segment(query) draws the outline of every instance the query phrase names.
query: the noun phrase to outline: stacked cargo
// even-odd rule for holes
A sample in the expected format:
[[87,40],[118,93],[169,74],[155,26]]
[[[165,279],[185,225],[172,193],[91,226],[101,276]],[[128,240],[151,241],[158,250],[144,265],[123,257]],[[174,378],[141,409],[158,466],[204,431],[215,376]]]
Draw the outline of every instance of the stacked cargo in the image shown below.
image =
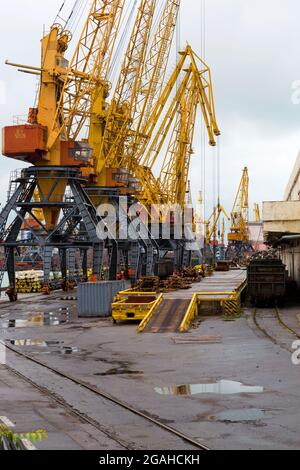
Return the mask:
[[16,273],[16,287],[18,293],[37,293],[41,292],[42,287],[43,283],[43,278],[44,274],[43,271],[36,271],[28,271],[20,272]]

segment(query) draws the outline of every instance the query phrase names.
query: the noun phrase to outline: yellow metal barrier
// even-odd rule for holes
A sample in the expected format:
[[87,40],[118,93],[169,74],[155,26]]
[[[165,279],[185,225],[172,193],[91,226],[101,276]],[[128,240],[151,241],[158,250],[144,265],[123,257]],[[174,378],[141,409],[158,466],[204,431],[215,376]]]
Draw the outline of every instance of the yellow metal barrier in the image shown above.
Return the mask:
[[241,295],[247,284],[246,280],[236,291],[225,292],[202,292],[198,293],[198,302],[220,302],[222,308],[224,313],[223,316],[224,320],[233,320],[240,317],[242,312],[241,301]]
[[157,293],[155,292],[140,292],[131,288],[127,290],[119,292],[114,299],[114,303],[118,302],[129,296],[157,296]]
[[179,328],[180,333],[186,333],[190,328],[192,321],[196,319],[198,315],[198,295],[194,294],[188,309],[181,324]]
[[127,297],[131,295],[136,296],[155,296],[158,294],[155,292],[141,292],[130,289],[128,290],[119,292],[117,296],[120,297],[128,296]]
[[156,303],[157,299],[157,294],[148,295],[131,292],[127,292],[126,294],[124,293],[119,294],[112,305],[112,317],[115,322],[120,321],[142,321],[152,308],[152,306]]
[[201,292],[197,294],[198,298],[199,299],[203,301],[220,301],[228,299],[234,299],[236,292],[232,291],[228,292]]
[[148,324],[152,318],[156,310],[162,302],[164,297],[163,294],[160,294],[155,303],[153,304],[151,309],[147,315],[142,321],[138,328],[138,332],[143,332]]

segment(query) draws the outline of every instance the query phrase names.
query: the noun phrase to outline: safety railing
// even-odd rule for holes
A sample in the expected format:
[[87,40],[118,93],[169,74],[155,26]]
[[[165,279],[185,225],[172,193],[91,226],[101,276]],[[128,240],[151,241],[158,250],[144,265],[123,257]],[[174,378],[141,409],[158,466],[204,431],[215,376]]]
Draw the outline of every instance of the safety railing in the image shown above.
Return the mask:
[[190,328],[191,324],[198,316],[198,295],[194,294],[187,311],[181,324],[179,328],[180,333],[186,333]]
[[152,318],[156,310],[162,302],[164,297],[163,294],[160,294],[156,301],[153,305],[151,309],[147,315],[144,319],[140,324],[138,328],[138,332],[142,333],[145,329],[148,324]]

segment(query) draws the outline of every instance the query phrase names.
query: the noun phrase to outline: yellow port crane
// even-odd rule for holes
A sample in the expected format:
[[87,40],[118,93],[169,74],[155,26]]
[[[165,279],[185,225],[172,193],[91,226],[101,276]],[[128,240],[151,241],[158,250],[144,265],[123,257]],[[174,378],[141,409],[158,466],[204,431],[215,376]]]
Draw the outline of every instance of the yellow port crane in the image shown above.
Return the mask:
[[234,257],[239,258],[244,254],[252,250],[249,240],[249,178],[248,169],[246,166],[243,170],[242,176],[235,199],[231,215],[231,223],[230,232],[228,235],[228,240],[229,244],[227,254],[228,257]]
[[249,233],[248,229],[249,225],[249,181],[248,168],[244,167],[242,177],[238,189],[231,214],[231,223],[230,232],[228,235],[228,241],[230,242],[247,243],[249,240]]
[[224,244],[225,223],[225,219],[223,217],[222,226],[222,233],[217,233],[218,226],[222,213],[229,222],[230,219],[224,207],[219,203],[218,206],[214,208],[213,212],[209,219],[205,223],[205,243],[207,246],[211,244],[216,245],[218,236],[220,237],[223,244]]
[[169,141],[168,147],[160,173],[159,179],[163,192],[166,196],[169,204],[179,204],[182,208],[185,204],[187,187],[188,186],[191,158],[194,152],[192,146],[194,135],[198,101],[198,97],[194,77],[192,77],[181,100],[176,119],[174,130]]
[[[193,152],[193,141],[195,129],[195,122],[197,111],[201,111],[207,129],[210,146],[216,146],[215,136],[221,135],[217,124],[215,110],[210,69],[193,50],[188,44],[180,54],[180,59],[155,106],[144,131],[146,135],[153,136],[145,141],[135,156],[137,165],[134,170],[135,175],[139,180],[142,188],[141,199],[147,204],[183,204],[187,187],[191,156]],[[159,178],[154,178],[154,167],[158,163],[166,142],[169,137],[169,142],[166,155],[162,164]],[[192,106],[189,110],[186,104],[185,100]]]
[[126,149],[133,137],[133,124],[139,119],[138,115],[141,111],[138,105],[139,95],[142,81],[144,64],[146,59],[148,43],[150,38],[156,3],[156,0],[141,0],[131,36],[124,57],[120,72],[114,92],[112,100],[105,119],[105,126],[102,144],[100,147],[100,153],[96,155],[97,161],[96,165],[97,177],[101,172],[105,165],[117,169],[122,168],[126,169],[125,165],[122,166]]
[[[42,38],[41,67],[33,67],[9,63],[7,64],[19,67],[21,71],[40,75],[38,106],[30,110],[28,121],[30,125],[4,128],[4,155],[29,162],[38,167],[87,167],[93,165],[92,155],[97,152],[103,131],[101,122],[98,118],[99,108],[103,106],[103,98],[107,96],[109,89],[108,74],[121,21],[125,0],[93,0],[81,34],[70,62],[65,57],[72,37],[71,33],[58,23],[53,24],[49,33]],[[50,230],[57,226],[60,213],[59,205],[63,200],[67,183],[66,178],[59,178],[55,188],[51,190],[52,180],[39,171],[38,186],[41,202],[50,194],[46,202],[53,203],[43,207],[46,228]],[[89,143],[81,139],[81,132],[89,119],[90,139]],[[17,132],[19,136],[18,143],[15,138]]]
[[225,220],[223,217],[222,221],[221,236],[221,244],[222,248],[225,248],[225,237],[226,229]]
[[260,223],[261,221],[260,208],[259,204],[255,203],[254,206],[254,222],[256,223]]

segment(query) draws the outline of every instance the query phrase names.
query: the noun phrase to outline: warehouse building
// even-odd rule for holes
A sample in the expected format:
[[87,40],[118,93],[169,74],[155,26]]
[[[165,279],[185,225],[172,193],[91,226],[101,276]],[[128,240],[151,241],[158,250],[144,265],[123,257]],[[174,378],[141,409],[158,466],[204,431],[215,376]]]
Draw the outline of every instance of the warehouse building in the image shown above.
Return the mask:
[[297,282],[300,289],[300,152],[285,192],[284,201],[278,202],[265,202],[263,205],[263,224],[264,234],[266,242],[280,250],[281,258],[286,265],[291,279]]

